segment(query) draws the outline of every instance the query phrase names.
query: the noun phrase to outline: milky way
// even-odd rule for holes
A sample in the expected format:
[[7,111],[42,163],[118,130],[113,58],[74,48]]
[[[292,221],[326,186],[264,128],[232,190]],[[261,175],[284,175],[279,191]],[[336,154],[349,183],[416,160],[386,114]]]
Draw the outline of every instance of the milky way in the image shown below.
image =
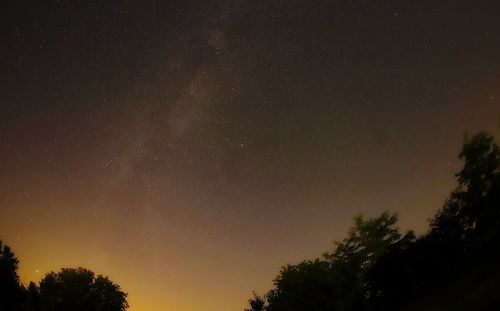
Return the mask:
[[65,266],[83,266],[108,275],[128,292],[132,310],[242,310],[252,290],[266,291],[281,265],[316,256],[332,248],[334,240],[343,238],[355,214],[376,215],[384,210],[399,211],[401,226],[424,232],[428,219],[441,205],[454,184],[453,175],[460,165],[456,158],[465,133],[486,129],[499,137],[500,93],[500,3],[496,1],[244,1],[103,1],[7,1],[0,11],[0,238],[13,247],[21,261],[20,274],[23,281],[38,280],[47,272]]

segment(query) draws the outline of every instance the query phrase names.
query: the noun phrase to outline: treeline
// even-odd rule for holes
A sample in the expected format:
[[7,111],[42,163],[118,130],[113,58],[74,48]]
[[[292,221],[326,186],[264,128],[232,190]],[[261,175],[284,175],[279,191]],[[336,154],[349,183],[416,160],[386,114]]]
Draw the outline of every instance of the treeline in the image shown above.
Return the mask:
[[463,168],[456,174],[457,186],[446,201],[443,207],[431,220],[428,232],[417,238],[412,231],[402,232],[396,227],[398,216],[385,212],[378,218],[366,220],[361,216],[355,217],[355,222],[345,239],[337,243],[333,251],[325,253],[322,257],[283,267],[274,281],[274,287],[261,297],[255,294],[249,301],[250,308],[245,311],[327,311],[430,310],[500,310],[500,304],[500,246],[500,151],[491,134],[481,132],[471,138],[467,137],[459,157],[463,162]]
[[[376,218],[367,220],[359,215],[345,239],[336,243],[335,249],[319,258],[283,267],[274,281],[274,287],[261,297],[255,294],[249,301],[250,307],[247,311],[364,311],[395,310],[498,310],[500,303],[500,246],[500,150],[489,133],[481,132],[473,137],[466,140],[459,157],[464,162],[463,167],[456,175],[458,185],[446,201],[443,207],[431,220],[428,232],[417,238],[412,231],[402,232],[397,228],[397,216],[386,212]],[[127,296],[118,285],[102,275],[95,275],[92,271],[81,268],[72,269],[68,268],[46,274],[38,286],[32,282],[26,287],[22,285],[17,274],[19,261],[9,247],[0,243],[0,311],[125,311],[128,307]]]
[[21,284],[17,271],[19,262],[15,255],[8,246],[4,245],[0,242],[0,311],[125,311],[128,307],[127,294],[122,291],[119,286],[104,276],[95,274],[89,270],[81,268],[64,268],[57,272],[51,272],[45,275],[38,287],[34,282],[30,282],[27,288]]

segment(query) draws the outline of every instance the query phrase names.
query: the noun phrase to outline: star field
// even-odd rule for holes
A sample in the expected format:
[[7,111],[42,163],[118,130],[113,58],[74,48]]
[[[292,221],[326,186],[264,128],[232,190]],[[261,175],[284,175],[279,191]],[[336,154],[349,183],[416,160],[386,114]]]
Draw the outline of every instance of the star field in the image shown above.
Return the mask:
[[488,130],[499,137],[500,89],[500,29],[498,1],[175,1],[7,1],[0,7],[0,238],[12,246],[21,261],[20,274],[23,281],[38,280],[47,272],[65,266],[83,266],[108,275],[129,293],[130,310],[242,310],[252,290],[266,291],[281,265],[318,255],[332,248],[333,240],[343,238],[355,214],[375,215],[387,209],[399,212],[402,227],[422,232],[453,186],[453,176],[460,164],[456,157],[466,131]]

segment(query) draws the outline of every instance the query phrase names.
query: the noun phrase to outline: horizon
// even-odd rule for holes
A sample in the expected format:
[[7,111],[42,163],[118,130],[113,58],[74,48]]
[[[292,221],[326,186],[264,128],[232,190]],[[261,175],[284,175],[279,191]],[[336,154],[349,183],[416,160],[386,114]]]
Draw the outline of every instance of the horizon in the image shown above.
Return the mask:
[[313,3],[305,1],[197,1],[124,3],[8,1],[3,10],[0,59],[0,240],[12,247],[20,261],[19,276],[25,285],[63,267],[83,267],[108,276],[129,294],[130,311],[243,310],[253,290],[260,294],[269,290],[282,266],[313,258],[334,249],[334,241],[344,239],[357,214],[374,217],[387,210],[399,214],[398,227],[421,234],[428,230],[428,221],[440,209],[456,185],[455,175],[463,163],[457,158],[467,132],[472,136],[483,129],[500,138],[500,71],[499,2],[447,1],[436,3],[397,0],[381,3],[321,0]]

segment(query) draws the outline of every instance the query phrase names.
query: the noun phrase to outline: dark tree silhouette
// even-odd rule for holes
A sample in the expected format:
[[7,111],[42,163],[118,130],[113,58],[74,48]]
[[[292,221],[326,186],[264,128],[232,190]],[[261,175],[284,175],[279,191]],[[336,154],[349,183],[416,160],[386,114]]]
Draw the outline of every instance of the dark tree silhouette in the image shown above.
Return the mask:
[[496,236],[500,227],[499,189],[500,167],[500,149],[494,142],[494,137],[485,132],[481,132],[470,139],[466,137],[465,143],[459,157],[465,162],[462,170],[456,174],[458,185],[446,203],[443,209],[436,215],[431,224],[431,233],[450,242],[461,243],[465,247],[478,247],[480,243],[488,241]]
[[68,268],[63,268],[59,273],[51,272],[44,277],[40,283],[40,299],[44,310],[51,311],[63,311],[67,310],[78,311],[88,311],[92,310],[107,311],[122,311],[128,309],[128,304],[126,298],[127,294],[121,291],[120,287],[112,282],[106,277],[100,276],[94,277],[94,273],[89,270],[81,268],[74,269]]
[[366,304],[370,291],[374,290],[374,286],[365,279],[365,275],[378,259],[390,250],[398,250],[413,242],[415,238],[411,230],[402,236],[395,226],[398,216],[384,213],[375,219],[366,220],[361,216],[355,217],[355,226],[349,230],[348,237],[341,242],[336,242],[336,248],[333,252],[324,254],[323,258],[312,261],[304,261],[296,265],[290,265],[284,266],[274,281],[275,288],[269,291],[265,296],[266,301],[255,295],[249,302],[252,309],[254,304],[269,311],[300,310],[322,311],[331,310],[362,310]]
[[19,261],[9,247],[4,245],[0,242],[0,310],[13,311],[121,311],[128,309],[127,294],[122,291],[119,285],[114,283],[107,277],[100,275],[96,277],[92,271],[81,268],[74,269],[64,268],[57,273],[53,272],[48,273],[41,281],[39,288],[32,281],[26,289],[20,283],[17,272]]
[[19,261],[9,247],[5,245],[0,240],[0,310],[22,310],[23,290],[20,285],[19,278],[17,273]]
[[376,219],[364,220],[361,216],[355,217],[355,224],[343,241],[337,243],[333,252],[324,254],[323,258],[283,267],[274,281],[274,287],[263,298],[255,295],[249,300],[252,310],[281,311],[307,310],[316,311],[334,310],[338,311],[419,310],[489,310],[498,309],[497,293],[500,289],[500,268],[497,264],[500,260],[500,149],[494,142],[493,136],[482,131],[471,138],[467,137],[459,157],[465,164],[457,174],[457,186],[441,209],[431,221],[429,231],[417,239],[411,230],[402,235],[396,227],[397,217],[386,212]]
[[253,297],[248,300],[249,306],[250,304],[250,309],[245,309],[245,311],[263,311],[265,307],[265,302],[264,298],[257,295],[254,290],[253,295]]
[[288,265],[282,268],[279,274],[274,281],[275,288],[269,292],[266,296],[268,304],[267,310],[271,311],[292,310],[323,310],[328,307],[329,299],[333,293],[331,271],[328,262],[318,259],[314,261],[304,261],[296,265]]
[[27,289],[27,300],[26,307],[27,311],[39,311],[41,310],[41,306],[39,289],[34,282],[30,282],[30,283]]
[[[361,216],[356,217],[345,239],[336,243],[335,249],[314,260],[307,260],[295,265],[285,265],[274,280],[274,287],[263,296],[255,294],[248,300],[250,307],[244,311],[333,311],[450,310],[475,310],[482,311],[498,309],[498,292],[500,288],[500,175],[500,150],[489,133],[481,132],[471,138],[466,138],[463,148],[458,157],[464,161],[464,167],[456,174],[457,186],[446,201],[443,207],[431,221],[429,231],[417,239],[412,231],[401,234],[397,226],[397,216],[386,212],[376,218],[366,220]],[[64,268],[58,272],[50,272],[42,280],[38,288],[32,281],[26,290],[21,284],[17,273],[19,262],[11,249],[0,242],[0,311],[125,311],[128,307],[127,296],[118,285],[101,275],[95,276],[91,270]]]

